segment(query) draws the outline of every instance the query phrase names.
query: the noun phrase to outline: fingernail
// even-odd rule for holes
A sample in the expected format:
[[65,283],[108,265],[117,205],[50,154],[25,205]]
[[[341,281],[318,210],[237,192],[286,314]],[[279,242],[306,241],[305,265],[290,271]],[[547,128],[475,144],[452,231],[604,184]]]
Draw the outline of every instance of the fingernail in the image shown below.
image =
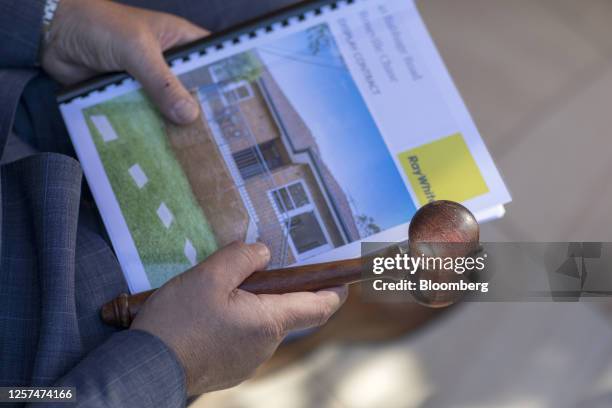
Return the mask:
[[252,243],[252,247],[259,256],[265,259],[269,259],[270,255],[270,251],[266,245],[260,242],[257,242],[253,244]]
[[194,121],[199,115],[199,111],[198,107],[192,98],[185,98],[178,101],[174,106],[172,110],[172,116],[176,122],[181,123],[190,123]]

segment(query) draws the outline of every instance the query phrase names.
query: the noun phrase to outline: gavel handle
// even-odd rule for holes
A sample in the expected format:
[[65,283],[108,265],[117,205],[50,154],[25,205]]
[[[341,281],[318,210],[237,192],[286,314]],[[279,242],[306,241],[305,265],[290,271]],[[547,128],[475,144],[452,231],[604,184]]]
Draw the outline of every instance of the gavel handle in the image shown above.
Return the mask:
[[[256,294],[278,294],[305,291],[312,291],[342,285],[354,283],[361,280],[361,271],[365,261],[361,258],[351,259],[331,262],[255,272],[242,283],[240,289]],[[125,328],[129,327],[134,318],[148,298],[156,291],[151,290],[134,295],[122,294],[102,307],[101,314],[102,320],[107,324],[118,327]]]

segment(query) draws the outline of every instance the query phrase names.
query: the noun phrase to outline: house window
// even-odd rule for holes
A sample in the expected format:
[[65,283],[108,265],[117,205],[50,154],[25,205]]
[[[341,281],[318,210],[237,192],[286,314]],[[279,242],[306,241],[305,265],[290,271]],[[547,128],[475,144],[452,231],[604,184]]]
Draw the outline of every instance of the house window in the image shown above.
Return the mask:
[[232,80],[229,76],[223,64],[217,64],[210,67],[209,71],[214,82],[220,85],[220,94],[223,101],[226,106],[240,102],[249,99],[253,97],[253,90],[250,83],[245,80]]
[[304,259],[332,249],[331,242],[319,213],[313,202],[305,183],[302,180],[274,190],[270,190],[269,194],[279,215],[279,219],[284,228],[288,233],[289,242],[298,260]]
[[214,82],[216,83],[225,81],[229,79],[227,70],[224,64],[215,64],[209,67],[209,72]]
[[236,103],[249,99],[253,97],[253,91],[251,85],[246,81],[242,80],[237,82],[233,82],[223,86],[222,91],[223,98],[228,105]]
[[245,123],[239,115],[235,114],[226,114],[224,115],[219,114],[217,117],[217,122],[225,139],[228,140],[232,138],[239,138],[249,133]]
[[245,180],[275,169],[284,165],[284,161],[279,149],[275,141],[268,141],[237,152],[232,155],[238,169],[243,179]]

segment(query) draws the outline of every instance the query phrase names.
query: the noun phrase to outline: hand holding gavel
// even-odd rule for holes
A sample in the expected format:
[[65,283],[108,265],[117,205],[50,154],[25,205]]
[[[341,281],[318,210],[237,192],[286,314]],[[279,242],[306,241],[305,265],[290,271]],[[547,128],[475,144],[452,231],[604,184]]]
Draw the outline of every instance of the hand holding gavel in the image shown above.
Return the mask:
[[215,252],[203,262],[170,280],[152,294],[140,309],[129,329],[148,332],[160,340],[172,353],[163,353],[162,347],[158,354],[165,354],[165,359],[174,354],[184,370],[189,396],[234,386],[253,375],[254,370],[270,357],[288,332],[322,325],[337,311],[347,297],[347,287],[343,286],[312,292],[300,292],[280,294],[255,294],[239,289],[239,285],[255,271],[264,269],[269,261],[270,253],[266,246],[260,243],[250,244],[235,242]]
[[[243,281],[239,288],[255,294],[276,294],[311,291],[359,282],[362,278],[363,258],[352,259],[264,271],[254,272]],[[479,226],[471,212],[458,203],[447,201],[436,201],[422,207],[414,216],[409,227],[409,246],[411,253],[416,253],[420,243],[458,243],[463,245],[454,248],[455,252],[451,256],[465,256],[477,250],[479,246]],[[101,315],[104,322],[111,325],[127,328],[154,290],[130,296],[125,293],[103,306]],[[435,293],[427,293],[416,299],[429,306],[437,307],[446,306],[455,301]],[[438,275],[438,280],[453,279],[451,275]]]

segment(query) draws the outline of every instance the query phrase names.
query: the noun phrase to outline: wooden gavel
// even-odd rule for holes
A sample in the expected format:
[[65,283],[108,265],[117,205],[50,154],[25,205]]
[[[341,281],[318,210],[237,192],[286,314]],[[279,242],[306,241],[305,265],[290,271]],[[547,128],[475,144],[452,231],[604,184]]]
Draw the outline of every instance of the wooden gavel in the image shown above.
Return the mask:
[[[256,294],[278,294],[305,291],[313,291],[336,286],[350,284],[371,279],[363,274],[364,257],[330,262],[254,272],[240,285],[240,289]],[[457,203],[449,201],[435,201],[424,206],[418,210],[411,221],[408,233],[410,253],[417,253],[419,243],[461,243],[460,253],[453,253],[453,256],[465,256],[476,251],[479,246],[479,226],[473,214],[465,207]],[[127,328],[146,301],[156,290],[152,290],[133,295],[122,294],[102,307],[101,312],[102,320],[107,324],[118,327]]]

